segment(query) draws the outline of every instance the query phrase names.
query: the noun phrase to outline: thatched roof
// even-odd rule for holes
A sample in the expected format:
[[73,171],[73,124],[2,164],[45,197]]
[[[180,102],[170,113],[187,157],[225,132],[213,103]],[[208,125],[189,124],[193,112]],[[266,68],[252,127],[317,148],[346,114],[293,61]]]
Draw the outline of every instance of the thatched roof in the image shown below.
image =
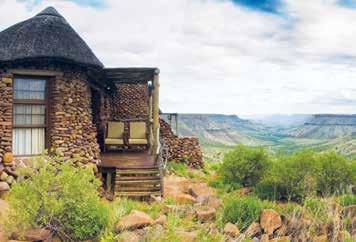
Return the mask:
[[18,61],[38,59],[44,58],[57,60],[68,63],[73,63],[85,66],[98,67],[102,69],[103,65],[98,59],[89,47],[84,41],[67,22],[53,7],[49,7],[34,17],[10,27],[0,33],[0,63],[10,63]]

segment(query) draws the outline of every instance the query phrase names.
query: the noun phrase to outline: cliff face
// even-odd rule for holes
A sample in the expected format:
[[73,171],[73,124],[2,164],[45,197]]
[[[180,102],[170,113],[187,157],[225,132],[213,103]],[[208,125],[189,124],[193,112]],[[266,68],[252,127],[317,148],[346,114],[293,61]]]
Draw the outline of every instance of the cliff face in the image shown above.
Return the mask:
[[294,137],[302,138],[325,139],[329,139],[338,138],[351,135],[356,132],[356,115],[346,115],[324,114],[320,114],[318,115],[314,115],[313,118],[300,127],[293,129],[288,131],[287,134]]

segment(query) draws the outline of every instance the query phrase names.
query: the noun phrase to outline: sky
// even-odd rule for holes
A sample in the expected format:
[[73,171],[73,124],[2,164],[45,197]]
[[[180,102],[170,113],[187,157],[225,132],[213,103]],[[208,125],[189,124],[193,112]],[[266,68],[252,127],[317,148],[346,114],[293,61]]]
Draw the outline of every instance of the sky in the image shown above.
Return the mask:
[[31,17],[48,6],[54,6],[83,38],[107,67],[158,67],[161,71],[161,109],[165,112],[206,113],[219,113],[243,115],[282,113],[280,114],[303,113],[356,113],[356,0],[144,0],[0,0],[0,31],[15,23]]

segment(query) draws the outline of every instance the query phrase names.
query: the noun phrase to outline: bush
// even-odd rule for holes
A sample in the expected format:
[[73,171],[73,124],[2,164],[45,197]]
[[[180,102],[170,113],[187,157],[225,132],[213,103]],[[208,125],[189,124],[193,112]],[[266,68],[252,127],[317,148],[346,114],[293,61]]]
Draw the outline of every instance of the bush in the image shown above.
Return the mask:
[[304,150],[293,154],[285,156],[283,156],[271,163],[271,165],[264,175],[260,182],[256,185],[255,190],[259,197],[266,199],[285,199],[300,202],[307,196],[313,195],[316,191],[316,186],[317,182],[315,177],[316,171],[315,153],[308,150]]
[[239,145],[232,150],[226,153],[224,157],[223,162],[218,172],[222,179],[225,184],[229,184],[234,187],[245,186],[249,186],[253,185],[259,181],[268,166],[269,162],[269,157],[266,151],[262,148],[252,148],[241,145]]
[[343,195],[337,198],[338,201],[341,206],[345,206],[356,205],[356,195],[354,194],[346,194],[344,195]]
[[88,168],[73,166],[71,162],[67,162],[57,165],[57,160],[50,160],[46,163],[43,158],[37,172],[33,173],[29,179],[20,181],[14,185],[10,193],[9,199],[11,206],[11,211],[12,225],[17,227],[22,231],[29,228],[46,228],[51,230],[63,239],[77,241],[96,237],[104,228],[108,221],[108,213],[107,209],[99,200],[97,189],[100,183],[95,177],[92,170]]
[[348,190],[350,185],[355,182],[354,178],[355,174],[353,174],[351,161],[333,151],[331,151],[322,153],[317,156],[317,182],[318,190],[323,196],[329,195],[340,194],[344,193]]
[[257,198],[253,196],[236,197],[236,195],[230,195],[224,200],[222,216],[222,220],[223,224],[230,222],[238,225],[239,229],[243,230],[247,228],[251,223],[258,220],[261,212],[265,207],[264,202]]

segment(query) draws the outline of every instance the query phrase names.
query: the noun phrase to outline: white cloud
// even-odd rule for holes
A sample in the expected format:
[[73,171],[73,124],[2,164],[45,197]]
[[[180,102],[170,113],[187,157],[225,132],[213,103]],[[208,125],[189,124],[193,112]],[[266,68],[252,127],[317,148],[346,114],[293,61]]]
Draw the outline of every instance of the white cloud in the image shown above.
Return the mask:
[[337,5],[335,0],[285,0],[285,16],[248,10],[229,1],[209,0],[134,0],[128,1],[106,0],[106,8],[95,9],[60,0],[44,0],[30,9],[28,4],[11,0],[0,0],[0,29],[32,16],[49,5],[55,6],[82,36],[107,66],[158,66],[161,70],[161,107],[164,111],[183,112],[234,113],[240,114],[263,113],[356,113],[355,97],[356,83],[356,71],[354,65],[356,54],[356,10]]

